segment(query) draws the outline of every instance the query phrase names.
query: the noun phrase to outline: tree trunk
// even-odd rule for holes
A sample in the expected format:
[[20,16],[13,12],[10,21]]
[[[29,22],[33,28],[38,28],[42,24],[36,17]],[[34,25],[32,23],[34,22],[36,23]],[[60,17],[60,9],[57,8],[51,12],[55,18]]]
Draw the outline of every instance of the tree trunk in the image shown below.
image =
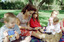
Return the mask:
[[29,0],[29,4],[33,5],[32,0]]
[[45,1],[46,0],[42,0],[39,4],[38,7],[38,11],[42,5]]
[[33,5],[37,8],[36,9],[39,9],[37,7],[38,5],[38,0],[34,0],[34,1]]

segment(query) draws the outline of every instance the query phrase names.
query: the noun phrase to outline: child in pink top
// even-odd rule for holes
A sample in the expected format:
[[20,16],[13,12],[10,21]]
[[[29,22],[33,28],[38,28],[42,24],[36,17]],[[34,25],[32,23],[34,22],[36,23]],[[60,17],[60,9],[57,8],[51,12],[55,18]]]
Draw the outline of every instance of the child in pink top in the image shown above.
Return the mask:
[[56,16],[60,13],[58,11],[54,10],[51,14],[51,15],[48,21],[48,26],[52,24],[53,22],[54,17],[58,17]]

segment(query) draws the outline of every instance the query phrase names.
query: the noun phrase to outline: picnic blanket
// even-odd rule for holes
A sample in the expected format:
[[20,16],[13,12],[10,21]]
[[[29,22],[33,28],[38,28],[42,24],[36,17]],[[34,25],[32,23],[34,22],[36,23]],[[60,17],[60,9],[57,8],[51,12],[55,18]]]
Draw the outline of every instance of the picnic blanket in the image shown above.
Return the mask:
[[45,42],[41,39],[39,39],[37,38],[32,36],[31,38],[32,38],[30,42]]
[[59,42],[64,42],[64,31],[62,34],[62,37],[61,37]]

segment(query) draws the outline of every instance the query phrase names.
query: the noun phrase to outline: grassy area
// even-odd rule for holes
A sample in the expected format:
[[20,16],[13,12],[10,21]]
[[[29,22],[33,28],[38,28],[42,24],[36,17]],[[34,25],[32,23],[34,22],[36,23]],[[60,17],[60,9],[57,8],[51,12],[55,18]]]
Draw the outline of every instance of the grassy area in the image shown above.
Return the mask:
[[[48,20],[51,14],[52,10],[40,10],[39,12],[39,16],[40,24],[43,26],[47,26]],[[16,15],[20,12],[22,11],[20,10],[0,10],[0,18],[3,18],[4,14],[8,12],[11,12],[15,14]],[[59,11],[60,15],[59,13],[58,17],[60,20],[63,18],[64,18],[64,10],[61,10]],[[0,23],[0,28],[3,24],[4,23]]]

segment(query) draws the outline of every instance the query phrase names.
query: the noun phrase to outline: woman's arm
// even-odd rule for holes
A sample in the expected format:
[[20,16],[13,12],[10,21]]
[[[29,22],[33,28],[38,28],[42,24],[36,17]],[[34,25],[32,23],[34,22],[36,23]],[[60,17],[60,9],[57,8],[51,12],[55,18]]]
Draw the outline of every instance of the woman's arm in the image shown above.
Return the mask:
[[[19,26],[20,30],[21,29],[33,30],[33,28],[26,26],[28,27],[25,27]],[[35,28],[35,30],[36,30],[36,29]]]

